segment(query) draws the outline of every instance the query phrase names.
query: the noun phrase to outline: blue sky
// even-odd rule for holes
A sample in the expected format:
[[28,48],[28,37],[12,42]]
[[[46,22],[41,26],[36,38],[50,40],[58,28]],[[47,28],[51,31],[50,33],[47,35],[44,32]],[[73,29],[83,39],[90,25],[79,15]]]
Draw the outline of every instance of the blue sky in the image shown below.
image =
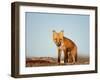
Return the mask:
[[53,57],[57,57],[57,48],[53,41],[52,36],[52,31],[55,30],[57,32],[61,32],[59,31],[64,30],[64,36],[74,41],[76,44],[78,48],[78,55],[90,56],[89,55],[89,15],[84,15],[68,14],[63,14],[47,13],[40,13],[30,12],[26,12],[25,15],[25,44],[26,56],[29,57],[46,57],[44,56]]

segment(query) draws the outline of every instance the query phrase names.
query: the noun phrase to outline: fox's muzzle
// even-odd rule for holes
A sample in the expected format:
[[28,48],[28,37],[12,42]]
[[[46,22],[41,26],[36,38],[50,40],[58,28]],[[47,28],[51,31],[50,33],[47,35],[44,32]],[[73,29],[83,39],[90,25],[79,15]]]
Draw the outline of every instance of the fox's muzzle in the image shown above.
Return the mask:
[[58,46],[58,47],[62,45],[61,44],[60,42],[58,43],[55,44]]

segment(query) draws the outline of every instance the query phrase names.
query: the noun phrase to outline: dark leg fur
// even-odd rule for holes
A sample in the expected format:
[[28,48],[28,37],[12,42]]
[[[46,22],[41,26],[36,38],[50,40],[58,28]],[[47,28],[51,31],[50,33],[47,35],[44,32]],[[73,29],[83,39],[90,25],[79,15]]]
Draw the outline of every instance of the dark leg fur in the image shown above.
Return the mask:
[[75,57],[75,62],[77,62],[77,54]]
[[61,55],[60,50],[58,50],[58,62],[60,65],[60,59]]
[[64,51],[64,63],[65,65],[68,61],[68,58],[67,51]]

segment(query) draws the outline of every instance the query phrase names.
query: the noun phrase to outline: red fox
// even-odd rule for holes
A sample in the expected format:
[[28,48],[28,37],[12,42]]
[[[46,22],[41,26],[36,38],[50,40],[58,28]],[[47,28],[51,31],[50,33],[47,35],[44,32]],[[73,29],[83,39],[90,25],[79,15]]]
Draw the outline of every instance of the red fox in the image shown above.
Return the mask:
[[[75,62],[77,62],[77,47],[73,41],[65,37],[64,37],[64,32],[62,31],[58,33],[56,31],[53,31],[53,40],[55,43],[58,49],[58,62],[60,64],[61,53],[63,51],[64,52],[64,64],[69,63],[69,59],[71,59],[72,62],[72,64],[75,64]],[[69,58],[70,57],[70,58]]]

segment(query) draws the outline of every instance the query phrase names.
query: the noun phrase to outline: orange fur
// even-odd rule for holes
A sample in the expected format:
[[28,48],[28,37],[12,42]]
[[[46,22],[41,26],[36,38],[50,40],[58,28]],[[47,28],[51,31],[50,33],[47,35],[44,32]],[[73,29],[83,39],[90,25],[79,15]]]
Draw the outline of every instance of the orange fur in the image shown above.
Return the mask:
[[[64,63],[67,63],[65,62],[69,63],[69,61],[72,61],[72,63],[75,63],[77,60],[77,47],[73,41],[63,36],[64,35],[63,32],[64,31],[62,31],[58,33],[54,31],[53,32],[53,41],[54,41],[58,48],[58,63],[60,63],[61,51],[65,52],[64,53]],[[72,60],[70,60],[70,59],[71,59]]]

